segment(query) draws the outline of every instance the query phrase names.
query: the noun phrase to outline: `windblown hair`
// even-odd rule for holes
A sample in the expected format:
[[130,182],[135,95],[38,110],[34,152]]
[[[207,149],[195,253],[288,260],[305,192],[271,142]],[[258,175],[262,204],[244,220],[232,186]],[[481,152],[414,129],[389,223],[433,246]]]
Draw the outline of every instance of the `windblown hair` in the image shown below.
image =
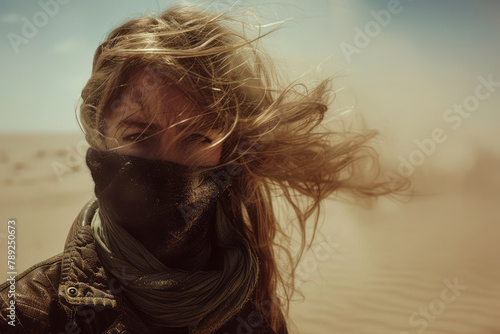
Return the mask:
[[[172,85],[178,88],[197,106],[199,113],[182,133],[189,133],[201,127],[217,130],[222,136],[211,146],[223,143],[221,162],[227,165],[232,185],[221,200],[233,227],[247,239],[259,258],[260,272],[256,291],[257,301],[273,305],[267,319],[277,332],[286,332],[286,316],[289,302],[294,290],[294,273],[298,260],[309,243],[306,234],[306,222],[316,230],[322,200],[335,193],[341,192],[369,198],[390,193],[394,190],[394,186],[376,177],[377,173],[367,173],[367,165],[372,170],[378,170],[378,155],[367,143],[378,133],[374,130],[338,131],[329,130],[321,124],[334,97],[330,78],[309,89],[305,85],[294,83],[282,85],[272,63],[258,44],[265,34],[258,32],[256,37],[247,37],[245,31],[250,25],[223,14],[215,14],[189,7],[174,7],[155,17],[143,17],[129,21],[112,31],[95,52],[91,76],[81,94],[80,120],[90,146],[102,149],[110,149],[109,140],[106,136],[106,120],[123,94],[132,90],[130,83],[138,73],[149,73],[167,89]],[[295,255],[283,245],[289,236],[288,225],[293,223],[298,226],[301,237],[299,251]],[[284,198],[294,214],[293,222],[277,222],[276,197]],[[286,252],[289,261],[288,271],[282,270],[276,254],[278,250]],[[192,165],[205,152],[193,153]]]

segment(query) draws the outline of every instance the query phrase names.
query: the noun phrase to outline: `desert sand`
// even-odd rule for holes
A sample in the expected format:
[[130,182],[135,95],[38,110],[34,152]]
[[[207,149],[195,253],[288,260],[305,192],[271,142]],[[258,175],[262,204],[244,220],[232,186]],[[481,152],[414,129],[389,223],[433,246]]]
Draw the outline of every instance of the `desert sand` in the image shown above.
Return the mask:
[[[290,310],[291,333],[321,334],[340,333],[391,333],[398,334],[421,333],[499,333],[500,291],[500,178],[498,174],[500,158],[489,150],[477,150],[469,166],[458,173],[421,168],[416,175],[414,187],[429,195],[418,196],[409,202],[393,202],[383,198],[370,209],[329,201],[325,205],[322,228],[311,251],[304,256],[299,268],[297,280],[304,298],[296,294]],[[0,239],[4,255],[0,256],[0,278],[7,279],[6,254],[7,220],[16,219],[17,271],[21,273],[32,265],[62,251],[69,227],[81,208],[93,195],[92,182],[84,161],[85,143],[81,134],[60,134],[56,135],[0,135],[0,181],[1,221]]]

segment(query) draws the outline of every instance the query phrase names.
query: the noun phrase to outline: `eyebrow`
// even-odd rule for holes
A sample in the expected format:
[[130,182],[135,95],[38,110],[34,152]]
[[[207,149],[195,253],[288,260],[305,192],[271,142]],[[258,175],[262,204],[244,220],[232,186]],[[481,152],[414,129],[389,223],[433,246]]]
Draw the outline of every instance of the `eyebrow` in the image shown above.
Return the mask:
[[125,126],[130,127],[134,127],[144,129],[148,129],[159,130],[160,128],[158,124],[154,123],[131,119],[127,119],[120,121],[119,126],[120,127]]

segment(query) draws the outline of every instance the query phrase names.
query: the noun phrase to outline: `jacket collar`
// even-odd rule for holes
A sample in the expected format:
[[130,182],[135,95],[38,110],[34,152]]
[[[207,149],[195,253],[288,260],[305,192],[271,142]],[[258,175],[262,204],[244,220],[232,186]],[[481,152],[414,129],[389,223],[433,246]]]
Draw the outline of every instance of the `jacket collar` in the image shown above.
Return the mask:
[[113,325],[104,333],[119,333],[124,328],[133,328],[142,333],[150,333],[146,325],[133,312],[129,312],[123,304],[120,292],[124,289],[119,281],[105,270],[96,251],[94,239],[91,229],[91,222],[98,206],[97,200],[95,198],[85,205],[75,220],[67,237],[63,254],[61,268],[61,275],[58,294],[61,301],[69,306],[90,306],[100,310],[104,308],[116,310],[119,314]]
[[64,299],[67,303],[77,305],[92,305],[116,308],[118,305],[118,300],[113,292],[112,279],[110,280],[100,261],[96,251],[90,225],[94,214],[97,208],[97,200],[92,200],[83,208],[74,222],[67,237],[63,254],[61,269],[61,279],[59,287],[59,296]]

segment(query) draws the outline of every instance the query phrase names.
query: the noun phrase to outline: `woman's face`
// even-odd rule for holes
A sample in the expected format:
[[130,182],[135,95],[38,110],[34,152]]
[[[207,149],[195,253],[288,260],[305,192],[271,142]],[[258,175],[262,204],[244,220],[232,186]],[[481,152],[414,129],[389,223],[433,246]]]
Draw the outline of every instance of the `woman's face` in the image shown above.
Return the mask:
[[[120,147],[117,152],[126,155],[130,155],[150,159],[158,159],[171,161],[182,164],[187,165],[195,152],[209,148],[196,162],[196,166],[208,166],[217,165],[220,161],[222,143],[210,148],[211,143],[216,141],[219,135],[216,131],[206,130],[196,131],[180,138],[177,137],[183,127],[189,124],[189,118],[197,115],[197,107],[179,89],[172,85],[159,97],[154,94],[166,89],[159,89],[159,83],[154,76],[147,73],[143,73],[137,76],[132,80],[128,90],[113,104],[106,123],[107,125],[105,135],[116,140]],[[172,124],[182,123],[172,127]],[[153,95],[153,98],[144,98]]]

